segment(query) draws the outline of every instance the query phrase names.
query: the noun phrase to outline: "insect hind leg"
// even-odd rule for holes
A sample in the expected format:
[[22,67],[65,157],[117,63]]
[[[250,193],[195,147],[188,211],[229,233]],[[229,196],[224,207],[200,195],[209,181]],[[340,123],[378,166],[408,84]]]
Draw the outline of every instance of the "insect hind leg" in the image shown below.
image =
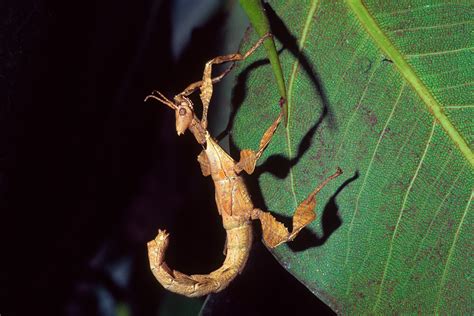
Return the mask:
[[316,196],[322,188],[328,184],[332,180],[342,174],[342,169],[337,168],[336,172],[330,176],[311,192],[306,199],[301,202],[296,209],[293,218],[292,232],[290,233],[282,223],[278,221],[268,212],[257,209],[253,210],[252,218],[260,220],[262,226],[263,242],[270,248],[274,248],[283,243],[294,239],[302,229],[313,221],[316,217],[315,209],[316,205]]

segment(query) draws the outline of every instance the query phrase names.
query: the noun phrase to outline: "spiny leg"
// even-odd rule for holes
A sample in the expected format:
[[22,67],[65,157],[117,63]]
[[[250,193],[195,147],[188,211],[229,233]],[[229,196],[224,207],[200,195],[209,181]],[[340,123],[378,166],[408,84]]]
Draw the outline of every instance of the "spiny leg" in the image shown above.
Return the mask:
[[[178,95],[187,96],[188,96],[198,89],[203,85],[203,81],[201,80],[196,82],[192,83],[184,90]],[[235,64],[232,64],[222,72],[219,76],[212,78],[212,84],[218,83],[219,82],[233,69],[234,65]]]
[[322,182],[314,191],[309,194],[307,198],[298,205],[293,216],[293,223],[292,232],[290,233],[284,225],[273,217],[269,212],[265,212],[259,209],[253,209],[252,218],[261,220],[263,239],[266,245],[270,248],[274,248],[282,243],[293,240],[302,229],[316,218],[315,208],[316,206],[316,200],[315,198],[318,192],[332,180],[342,174],[342,169],[338,167],[335,173]]
[[[144,100],[146,102],[149,98],[154,99],[168,106],[174,110],[176,109],[176,105],[170,100],[167,98],[160,92],[156,90],[153,90],[152,93],[147,96]],[[177,95],[180,96],[188,96],[198,89],[202,86],[202,80],[193,83],[188,86],[184,91]],[[234,65],[233,63],[231,66],[230,66],[222,73],[219,76],[212,78],[212,84],[217,83],[225,77],[232,69]]]
[[[283,112],[280,111],[279,115],[269,128],[265,132],[260,142],[258,152],[248,149],[243,149],[240,153],[240,161],[236,164],[235,169],[236,172],[239,173],[244,169],[248,174],[252,174],[255,168],[257,160],[259,159],[268,145],[272,138],[283,116]],[[282,104],[282,101],[279,102]]]
[[237,53],[223,56],[219,56],[214,58],[207,62],[204,69],[202,83],[200,88],[201,90],[200,96],[203,106],[203,113],[201,122],[203,127],[207,129],[207,116],[209,104],[212,96],[213,90],[213,83],[211,79],[212,69],[212,65],[217,64],[228,62],[233,62],[245,60],[248,57],[264,42],[264,40],[272,36],[269,32],[262,37],[244,54]]

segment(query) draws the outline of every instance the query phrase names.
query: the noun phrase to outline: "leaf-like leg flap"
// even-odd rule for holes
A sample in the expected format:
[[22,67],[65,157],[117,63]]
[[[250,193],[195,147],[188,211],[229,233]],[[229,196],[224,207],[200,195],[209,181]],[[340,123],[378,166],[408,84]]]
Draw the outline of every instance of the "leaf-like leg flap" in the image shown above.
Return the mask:
[[268,33],[262,37],[243,55],[239,53],[232,54],[221,56],[216,57],[208,61],[205,66],[203,74],[202,83],[200,89],[201,91],[200,96],[202,103],[203,107],[202,124],[203,128],[207,128],[207,116],[209,104],[212,97],[213,89],[213,82],[211,78],[212,74],[212,65],[217,64],[228,62],[232,62],[241,61],[245,59],[251,55],[264,41],[266,39],[272,35]]
[[195,274],[190,276],[192,277],[192,279],[200,283],[219,283],[214,279],[209,276],[210,275]]
[[302,229],[313,221],[316,217],[315,209],[316,205],[316,195],[328,182],[342,174],[342,170],[337,167],[337,171],[320,184],[314,191],[310,193],[306,199],[299,204],[295,211],[293,218],[293,226],[291,234],[288,231],[284,225],[276,220],[270,213],[255,209],[252,212],[252,218],[257,218],[261,221],[263,237],[265,243],[268,247],[273,248],[289,240],[293,240]]
[[283,116],[283,112],[281,110],[278,116],[272,124],[265,132],[260,142],[258,151],[257,151],[256,155],[257,161],[263,153],[266,148],[274,135],[277,128],[280,123]]
[[249,174],[253,174],[256,164],[257,160],[259,159],[271,140],[282,118],[283,113],[280,112],[276,120],[272,124],[265,132],[260,142],[258,152],[249,149],[245,149],[240,152],[240,161],[236,164],[235,169],[236,172],[239,173],[244,170]]
[[314,210],[315,210],[316,202],[315,196],[310,195],[309,197],[299,204],[294,214],[293,219],[293,225],[292,232],[289,237],[289,240],[293,240],[296,236],[304,227],[312,222],[316,218],[316,214]]
[[262,227],[262,231],[264,243],[270,248],[274,248],[283,243],[287,241],[289,237],[289,233],[286,227],[282,223],[278,221],[268,212],[259,211],[258,217],[261,223]]
[[316,196],[322,188],[328,184],[332,180],[342,174],[342,170],[338,167],[335,173],[330,176],[324,180],[321,184],[316,187],[314,191],[310,193],[306,199],[300,203],[295,211],[293,218],[293,225],[292,232],[289,237],[289,240],[293,240],[300,231],[307,225],[313,221],[316,217],[315,209],[316,205]]
[[210,168],[210,164],[207,156],[204,150],[198,155],[197,159],[200,165],[200,166],[203,176],[209,176],[211,173]]
[[177,283],[184,285],[193,285],[197,283],[197,280],[194,280],[193,277],[186,274],[180,272],[176,270],[173,270],[173,274]]
[[[181,95],[188,96],[198,89],[203,85],[203,81],[201,80],[196,82],[189,84],[184,91],[179,94]],[[214,84],[219,82],[233,69],[234,65],[235,64],[231,64],[229,67],[224,70],[221,74],[216,77],[212,78],[212,84]]]
[[200,88],[201,91],[200,96],[202,103],[203,109],[202,120],[201,120],[203,128],[206,129],[207,127],[207,115],[210,101],[212,97],[213,91],[213,86],[211,78],[212,74],[212,65],[217,58],[215,58],[210,61],[206,63],[205,68],[203,74],[202,84]]
[[249,149],[245,149],[240,152],[240,159],[238,163],[236,164],[234,168],[237,173],[239,173],[243,170],[245,170],[248,174],[252,174],[254,171],[256,164],[257,159],[255,151]]

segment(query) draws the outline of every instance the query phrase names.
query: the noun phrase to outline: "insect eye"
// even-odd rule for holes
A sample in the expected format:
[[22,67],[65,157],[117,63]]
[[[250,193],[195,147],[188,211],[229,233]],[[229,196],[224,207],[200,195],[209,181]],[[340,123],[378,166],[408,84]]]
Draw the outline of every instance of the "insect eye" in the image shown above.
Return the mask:
[[176,123],[176,128],[178,135],[183,134],[186,129],[188,129],[192,122],[193,118],[193,113],[192,108],[190,108],[188,104],[184,103],[186,104],[183,106],[178,106],[175,113]]

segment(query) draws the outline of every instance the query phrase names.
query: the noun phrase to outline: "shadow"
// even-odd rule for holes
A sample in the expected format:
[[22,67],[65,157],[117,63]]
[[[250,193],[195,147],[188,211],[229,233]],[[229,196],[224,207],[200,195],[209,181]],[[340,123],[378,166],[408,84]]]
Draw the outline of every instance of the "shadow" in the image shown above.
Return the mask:
[[237,113],[238,109],[245,99],[246,95],[247,88],[246,84],[249,74],[256,69],[262,66],[269,64],[269,59],[264,59],[262,60],[258,60],[254,62],[247,67],[237,76],[236,80],[236,84],[233,90],[232,95],[231,104],[233,105],[231,111],[229,121],[225,130],[216,138],[219,140],[232,132],[234,120]]
[[[321,114],[302,139],[298,147],[297,153],[291,160],[282,155],[273,155],[260,165],[250,177],[244,177],[255,204],[265,210],[268,209],[263,198],[262,192],[258,184],[259,177],[264,173],[268,172],[281,179],[287,178],[292,167],[297,165],[311,146],[314,136],[324,119],[329,119],[328,126],[333,129],[336,125],[335,119],[331,113],[328,99],[324,90],[322,83],[308,57],[305,53],[300,51],[297,39],[278,16],[267,2],[265,7],[273,35],[281,42],[283,47],[278,51],[278,55],[285,49],[293,54],[313,84],[315,94],[320,97],[322,106]],[[345,181],[331,198],[329,202],[325,207],[322,216],[323,236],[320,237],[306,228],[302,230],[295,242],[289,243],[290,247],[293,251],[299,251],[324,244],[332,234],[336,230],[341,226],[342,222],[338,215],[338,209],[335,198],[347,185],[358,177],[358,172],[353,177]],[[222,138],[222,134],[232,131],[234,120],[239,108],[246,98],[247,88],[246,84],[249,74],[256,69],[269,63],[267,59],[255,61],[244,69],[236,78],[236,85],[233,90],[232,101],[233,106],[227,128],[218,138]],[[237,154],[239,150],[230,138],[231,153]],[[291,222],[291,218],[280,217],[279,219],[288,227]]]
[[297,38],[293,35],[291,33],[283,21],[278,16],[269,4],[265,2],[264,6],[270,23],[270,27],[275,38],[277,38],[282,44],[284,49],[286,49],[293,54],[312,82],[316,93],[321,98],[323,109],[322,119],[327,116],[329,122],[328,126],[333,129],[336,125],[335,119],[330,110],[329,101],[323,87],[320,79],[317,75],[313,65],[310,62],[304,51],[300,51]]
[[[201,313],[202,316],[216,316],[225,315],[229,316],[244,315],[251,316],[274,315],[336,315],[329,307],[308,290],[306,286],[289,273],[285,269],[272,255],[262,243],[254,243],[247,263],[242,273],[223,291],[209,295]],[[289,297],[298,297],[297,304],[289,300]]]
[[[311,140],[322,121],[323,115],[319,120],[313,125],[303,138],[299,145],[297,154],[293,159],[288,159],[282,155],[274,155],[268,158],[263,164],[256,168],[255,172],[250,176],[244,176],[249,191],[256,206],[268,211],[262,192],[258,183],[258,180],[261,175],[268,172],[281,179],[283,179],[287,177],[291,168],[296,165],[311,145]],[[342,221],[339,215],[339,208],[336,202],[336,197],[342,190],[359,177],[359,173],[357,170],[352,177],[345,180],[331,197],[325,206],[321,218],[323,231],[323,235],[320,237],[315,233],[306,227],[300,232],[295,240],[288,243],[290,249],[296,252],[323,245],[336,230],[342,225]],[[278,221],[284,223],[286,227],[291,227],[292,217],[279,215],[272,212]]]
[[303,229],[293,242],[288,243],[288,246],[295,252],[306,250],[306,249],[323,245],[336,230],[342,225],[342,221],[339,215],[339,208],[336,202],[336,198],[340,192],[359,177],[359,173],[357,170],[353,176],[340,185],[336,192],[331,196],[322,213],[321,219],[323,232],[323,235],[320,237],[309,229]]
[[[297,38],[292,34],[281,19],[277,15],[268,3],[264,4],[266,10],[272,32],[275,38],[281,42],[283,47],[277,52],[279,56],[283,50],[287,50],[294,55],[303,69],[307,74],[312,82],[316,93],[321,99],[323,110],[317,125],[321,123],[323,119],[327,117],[329,121],[328,127],[332,128],[335,127],[335,119],[330,110],[329,101],[323,88],[321,81],[316,74],[314,67],[305,53],[299,50]],[[218,139],[222,139],[227,134],[231,132],[234,120],[239,108],[245,99],[247,87],[246,84],[249,73],[262,66],[269,64],[269,59],[255,61],[251,64],[236,77],[236,84],[233,91],[231,103],[233,103],[228,125],[224,131],[219,135]]]
[[287,177],[292,167],[296,166],[304,155],[308,150],[311,146],[313,138],[317,130],[322,122],[326,112],[325,113],[326,109],[323,109],[323,113],[311,128],[307,132],[299,144],[298,149],[296,156],[289,160],[285,156],[281,155],[274,155],[270,157],[262,164],[257,168],[254,174],[258,178],[262,174],[268,172],[277,177],[283,179]]

